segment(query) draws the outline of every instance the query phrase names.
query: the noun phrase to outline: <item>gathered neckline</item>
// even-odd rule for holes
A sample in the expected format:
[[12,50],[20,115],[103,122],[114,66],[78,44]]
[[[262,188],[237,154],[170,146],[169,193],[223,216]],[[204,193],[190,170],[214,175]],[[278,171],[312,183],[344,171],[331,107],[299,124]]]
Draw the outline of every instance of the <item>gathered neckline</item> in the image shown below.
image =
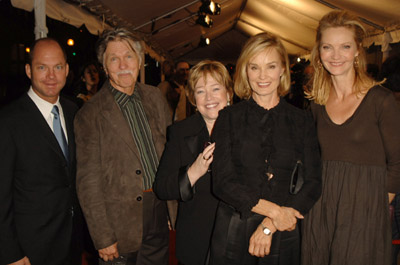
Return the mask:
[[369,95],[371,90],[375,89],[374,88],[373,86],[372,88],[368,90],[364,97],[353,113],[342,123],[335,123],[331,118],[328,113],[326,109],[326,105],[323,105],[323,115],[328,122],[335,126],[339,126],[338,127],[347,125],[348,124],[355,118],[363,107],[364,103]]

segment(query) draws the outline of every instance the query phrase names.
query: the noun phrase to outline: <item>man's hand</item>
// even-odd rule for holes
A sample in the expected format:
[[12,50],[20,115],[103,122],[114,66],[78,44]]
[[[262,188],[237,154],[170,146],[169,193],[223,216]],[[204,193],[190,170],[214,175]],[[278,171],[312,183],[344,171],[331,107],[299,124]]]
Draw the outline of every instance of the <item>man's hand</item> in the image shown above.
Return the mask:
[[276,230],[276,229],[272,223],[271,218],[270,220],[268,217],[263,220],[263,225],[271,230],[272,234],[268,235],[264,234],[262,225],[260,224],[254,232],[251,237],[249,243],[249,253],[254,256],[262,258],[263,257],[267,255],[269,256],[272,239],[273,234]]
[[20,260],[17,261],[9,264],[10,265],[31,265],[31,264],[28,258],[26,256]]
[[108,247],[98,250],[99,254],[99,256],[105,261],[111,261],[115,258],[118,258],[119,256],[118,250],[117,247],[117,242],[112,245]]
[[395,193],[388,193],[389,203],[390,204],[392,202],[396,195]]

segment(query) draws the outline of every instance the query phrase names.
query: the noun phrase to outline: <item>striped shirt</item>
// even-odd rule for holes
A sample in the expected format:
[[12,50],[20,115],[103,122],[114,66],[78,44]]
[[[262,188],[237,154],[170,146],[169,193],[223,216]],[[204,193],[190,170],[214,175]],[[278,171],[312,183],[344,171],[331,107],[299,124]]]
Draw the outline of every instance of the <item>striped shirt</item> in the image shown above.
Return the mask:
[[136,145],[139,151],[141,162],[140,160],[143,170],[143,189],[146,190],[151,189],[153,184],[159,161],[157,155],[152,136],[152,133],[142,104],[140,96],[137,90],[137,86],[135,87],[134,92],[131,96],[121,92],[110,85],[111,91],[117,103],[129,125]]

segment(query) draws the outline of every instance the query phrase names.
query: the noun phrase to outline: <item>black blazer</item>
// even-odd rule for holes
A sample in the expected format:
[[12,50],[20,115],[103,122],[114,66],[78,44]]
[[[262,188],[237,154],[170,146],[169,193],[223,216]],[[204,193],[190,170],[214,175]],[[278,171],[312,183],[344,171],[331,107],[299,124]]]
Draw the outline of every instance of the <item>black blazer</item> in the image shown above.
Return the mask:
[[204,264],[207,256],[218,201],[211,193],[210,173],[207,173],[198,180],[192,190],[187,174],[187,170],[204,148],[204,144],[209,141],[209,137],[205,122],[200,114],[196,114],[184,120],[174,124],[168,128],[167,139],[167,143],[159,165],[153,189],[157,196],[163,200],[179,200],[178,216],[176,226],[176,257],[181,263],[189,265]]
[[[266,199],[279,205],[295,208],[303,214],[307,213],[321,195],[321,166],[319,149],[314,122],[310,113],[290,105],[282,98],[277,106],[268,111],[260,107],[252,98],[238,103],[221,111],[214,127],[213,138],[216,144],[212,169],[213,175],[213,192],[219,199],[232,206],[245,218],[251,215],[251,210],[257,203],[259,199]],[[290,193],[291,177],[298,160],[301,160],[301,172],[304,182],[300,191],[295,194]],[[273,173],[273,177],[269,181],[267,173]]]
[[71,237],[73,230],[73,221],[78,220],[81,216],[75,189],[75,175],[76,167],[73,119],[77,108],[75,104],[61,98],[60,102],[64,113],[69,146],[69,162],[68,164],[53,133],[37,107],[26,93],[21,98],[4,108],[0,113],[0,203],[0,264],[6,264],[17,261],[25,256],[29,258],[32,265],[50,265],[63,264],[70,253]]

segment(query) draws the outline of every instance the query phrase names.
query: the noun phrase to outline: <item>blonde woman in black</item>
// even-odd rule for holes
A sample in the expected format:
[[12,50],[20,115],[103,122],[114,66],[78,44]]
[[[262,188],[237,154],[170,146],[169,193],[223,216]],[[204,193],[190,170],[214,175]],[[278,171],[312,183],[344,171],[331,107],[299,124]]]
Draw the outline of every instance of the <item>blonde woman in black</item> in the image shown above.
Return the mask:
[[300,241],[298,223],[319,198],[321,187],[320,157],[314,123],[310,114],[287,103],[282,97],[289,91],[290,81],[289,62],[285,48],[277,37],[268,33],[261,33],[250,38],[243,48],[237,63],[234,84],[235,93],[244,100],[219,112],[212,137],[216,144],[212,169],[213,179],[213,192],[221,201],[217,213],[215,226],[212,239],[210,265],[248,265],[252,264],[285,265],[295,265],[300,263]]

